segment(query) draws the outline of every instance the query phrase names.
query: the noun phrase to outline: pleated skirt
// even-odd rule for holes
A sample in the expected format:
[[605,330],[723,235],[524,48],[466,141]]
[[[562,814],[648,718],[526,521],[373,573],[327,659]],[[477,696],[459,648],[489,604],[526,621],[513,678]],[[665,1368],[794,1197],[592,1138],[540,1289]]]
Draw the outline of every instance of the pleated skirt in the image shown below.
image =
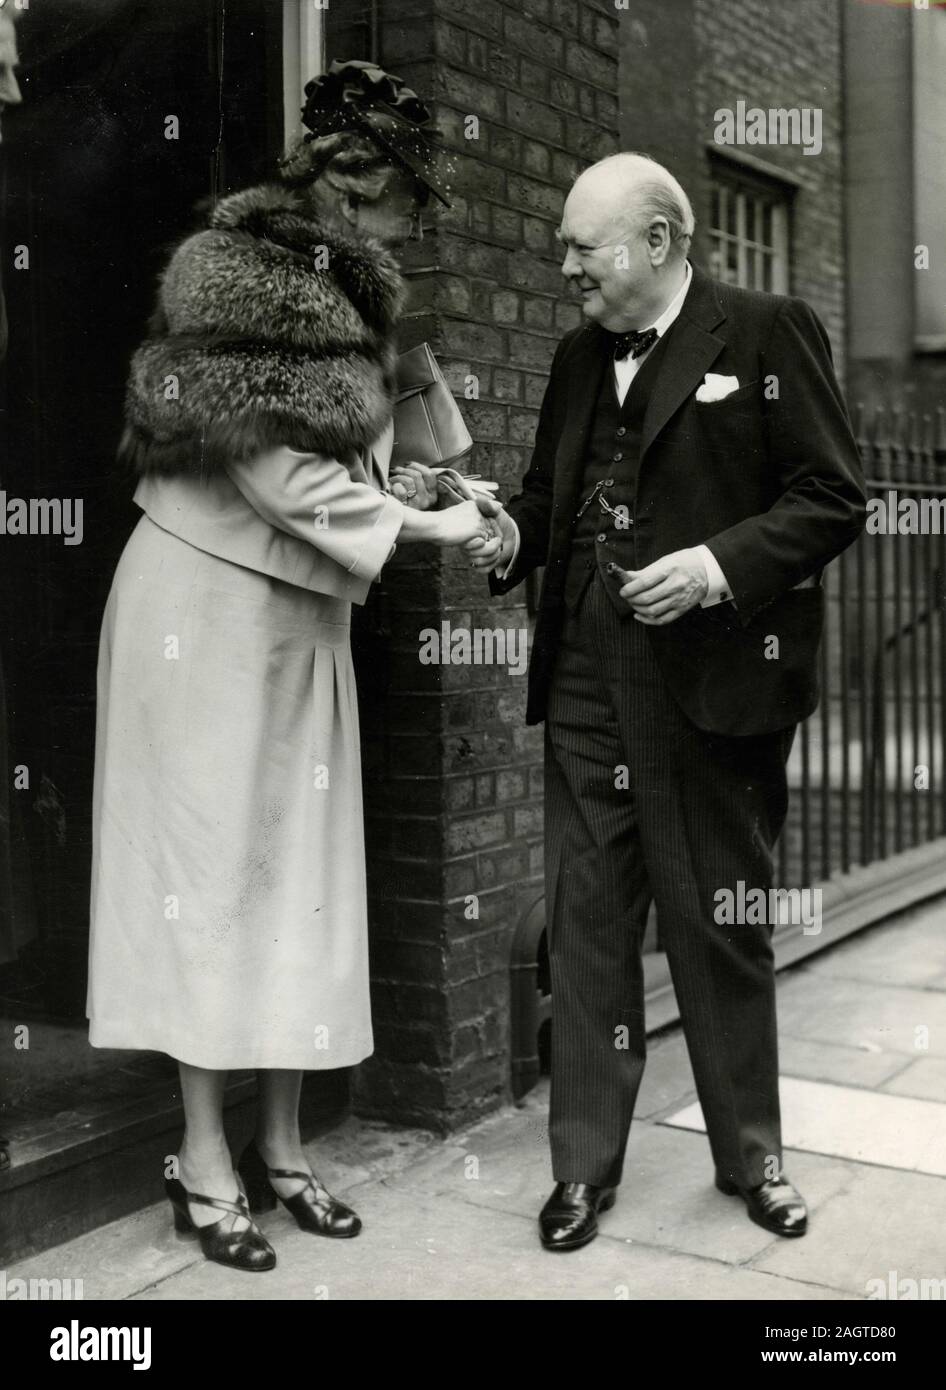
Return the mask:
[[99,652],[94,787],[89,993],[90,1040],[94,1046],[154,1050],[204,1068],[325,1069],[353,1065],[371,1053],[363,815],[357,704],[349,641],[350,604],[285,583],[202,552],[142,517],[120,558],[104,613]]

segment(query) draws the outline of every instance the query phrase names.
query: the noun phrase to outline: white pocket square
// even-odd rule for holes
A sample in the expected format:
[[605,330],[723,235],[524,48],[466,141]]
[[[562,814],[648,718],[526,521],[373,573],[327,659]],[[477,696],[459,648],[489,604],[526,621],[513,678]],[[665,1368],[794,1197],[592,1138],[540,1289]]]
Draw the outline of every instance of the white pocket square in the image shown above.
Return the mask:
[[696,392],[696,401],[702,403],[714,403],[722,400],[739,388],[739,379],[735,376],[725,376],[712,373],[707,373]]

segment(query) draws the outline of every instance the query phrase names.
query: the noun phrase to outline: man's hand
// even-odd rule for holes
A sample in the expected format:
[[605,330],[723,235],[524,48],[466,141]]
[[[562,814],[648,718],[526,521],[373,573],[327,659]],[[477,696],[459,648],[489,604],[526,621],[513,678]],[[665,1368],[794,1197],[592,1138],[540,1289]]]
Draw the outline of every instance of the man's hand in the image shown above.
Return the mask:
[[499,532],[488,540],[475,539],[467,543],[464,548],[471,557],[473,567],[487,572],[504,570],[511,560],[514,553],[518,537],[518,529],[501,504],[492,499],[479,498],[478,502],[482,513],[490,518],[494,531]]
[[426,510],[436,508],[439,502],[437,475],[434,470],[423,464],[413,462],[392,469],[389,478],[391,491],[398,500],[415,510]]
[[492,514],[488,509],[499,505],[490,499],[479,497],[457,503],[455,506],[439,510],[436,518],[428,519],[436,525],[433,537],[436,543],[445,546],[461,546],[467,550],[472,544],[481,546],[494,543]]
[[704,561],[696,549],[685,549],[668,554],[639,571],[626,571],[615,568],[614,572],[623,582],[619,592],[621,597],[632,609],[637,620],[647,625],[665,625],[674,621],[702,602],[710,589]]

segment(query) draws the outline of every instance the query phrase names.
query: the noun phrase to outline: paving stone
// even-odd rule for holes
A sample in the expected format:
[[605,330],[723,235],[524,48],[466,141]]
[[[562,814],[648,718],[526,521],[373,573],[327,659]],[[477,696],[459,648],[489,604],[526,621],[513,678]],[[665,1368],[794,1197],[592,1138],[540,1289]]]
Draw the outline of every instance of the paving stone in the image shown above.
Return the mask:
[[933,907],[928,906],[877,926],[842,943],[812,960],[809,966],[813,973],[873,982],[884,985],[928,986],[941,976],[946,955],[946,906],[938,902]]
[[929,1050],[933,1055],[946,1056],[946,993],[895,986],[886,987],[865,982],[819,975],[806,966],[783,982],[779,990],[778,1007],[780,1031],[787,1035],[855,1046],[873,1044],[881,1049],[916,1056],[916,1029],[924,1025],[929,1031]]
[[[387,1180],[389,1189],[410,1192],[419,1197],[431,1194],[453,1200],[479,1203],[512,1213],[533,1217],[551,1189],[552,1181],[547,1135],[547,1110],[538,1109],[509,1111],[427,1152],[408,1168]],[[358,1199],[359,1189],[355,1188],[349,1195],[354,1200]]]
[[427,1152],[437,1152],[442,1147],[440,1139],[428,1131],[416,1129],[399,1129],[391,1125],[349,1117],[326,1133],[308,1143],[304,1149],[312,1167],[332,1191],[338,1191],[371,1178],[378,1179],[400,1171],[421,1159]]
[[922,1058],[913,1062],[898,1074],[888,1080],[883,1087],[884,1091],[946,1104],[946,1060],[938,1058]]
[[203,1257],[192,1241],[179,1240],[175,1235],[169,1206],[161,1202],[16,1264],[7,1271],[8,1278],[53,1278],[81,1280],[83,1300],[124,1299],[147,1284],[180,1272]]
[[[742,1200],[722,1195],[714,1186],[712,1161],[705,1135],[692,1134],[688,1144],[680,1144],[674,1131],[662,1125],[633,1126],[624,1179],[615,1208],[602,1219],[602,1230],[638,1241],[734,1263],[744,1262],[778,1238],[750,1221]],[[813,1212],[850,1182],[849,1166],[834,1159],[798,1153],[788,1153],[784,1164]]]
[[[712,1163],[705,1136],[635,1121],[629,1141],[624,1177],[615,1207],[601,1217],[601,1230],[609,1235],[735,1263],[745,1260],[776,1238],[748,1220],[744,1205],[715,1191]],[[399,1176],[388,1185],[421,1198],[433,1192],[445,1200],[464,1202],[536,1223],[538,1213],[552,1188],[547,1149],[529,1127],[505,1125],[488,1134],[476,1135],[468,1145],[448,1151]],[[792,1156],[791,1174],[813,1209],[847,1182],[847,1166],[832,1159],[800,1154]]]
[[809,1279],[865,1297],[869,1294],[868,1279],[887,1279],[893,1270],[899,1278],[942,1278],[946,1273],[943,1232],[946,1227],[946,1182],[939,1178],[887,1169],[864,1167],[856,1171],[849,1188],[827,1203],[808,1236],[798,1241],[780,1241],[753,1260],[753,1267],[797,1279]]
[[[786,1147],[880,1165],[946,1177],[946,1106],[924,1100],[783,1077],[780,1086],[783,1140]],[[666,1119],[664,1123],[701,1131],[705,1126],[698,1102]]]
[[855,1047],[795,1037],[782,1031],[779,1036],[779,1067],[781,1075],[799,1077],[873,1089],[881,1085],[907,1065],[907,1054],[880,1050],[874,1043],[869,1047]]
[[684,1038],[681,1031],[650,1044],[643,1078],[635,1110],[635,1118],[642,1120],[665,1112],[668,1108],[684,1103],[695,1094],[695,1085]]

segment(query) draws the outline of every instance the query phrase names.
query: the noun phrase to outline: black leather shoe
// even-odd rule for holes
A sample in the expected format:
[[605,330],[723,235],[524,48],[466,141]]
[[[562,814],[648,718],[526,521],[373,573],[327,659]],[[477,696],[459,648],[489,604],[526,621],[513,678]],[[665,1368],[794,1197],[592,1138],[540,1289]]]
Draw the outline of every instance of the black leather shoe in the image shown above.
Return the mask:
[[[295,1218],[301,1230],[334,1238],[351,1238],[358,1235],[362,1228],[361,1220],[353,1210],[331,1195],[311,1172],[267,1168],[254,1140],[247,1147],[240,1160],[238,1171],[243,1181],[251,1211],[260,1212],[275,1209],[277,1198]],[[269,1180],[273,1177],[283,1179],[299,1179],[307,1185],[298,1192],[285,1198],[278,1195]]]
[[[237,1202],[189,1192],[178,1179],[167,1178],[165,1182],[165,1190],[174,1212],[175,1229],[179,1235],[196,1236],[207,1259],[226,1266],[252,1272],[263,1272],[272,1269],[276,1263],[276,1253],[252,1220],[245,1198],[241,1192]],[[207,1205],[242,1218],[246,1224],[224,1230],[222,1226],[223,1218],[209,1225],[199,1226],[194,1223],[188,1210],[188,1203]]]
[[597,1214],[613,1207],[616,1199],[616,1189],[575,1182],[567,1183],[559,1182],[539,1215],[541,1245],[550,1250],[573,1250],[588,1244],[598,1233]]
[[716,1187],[726,1195],[740,1195],[745,1201],[750,1218],[758,1225],[778,1235],[786,1237],[796,1237],[804,1235],[807,1229],[807,1207],[802,1197],[784,1175],[751,1188],[744,1188],[716,1173]]

